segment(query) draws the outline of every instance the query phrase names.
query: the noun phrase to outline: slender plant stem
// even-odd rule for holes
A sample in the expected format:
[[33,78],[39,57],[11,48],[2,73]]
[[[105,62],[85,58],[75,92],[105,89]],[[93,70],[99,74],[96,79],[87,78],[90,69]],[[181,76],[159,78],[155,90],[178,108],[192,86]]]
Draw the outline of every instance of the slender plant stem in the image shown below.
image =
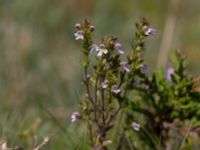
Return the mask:
[[87,70],[85,67],[84,71],[85,81],[86,89],[88,96],[88,98],[93,105],[94,105],[94,102],[91,95],[89,87],[89,83]]
[[[102,104],[102,121],[104,126],[105,124],[105,113],[104,115],[105,109],[105,99],[104,90],[105,89],[101,88],[101,92]],[[103,78],[102,81],[103,83]]]
[[98,81],[99,79],[98,74],[95,81],[95,87],[94,91],[95,89],[94,93],[95,91],[94,100],[94,120],[97,121],[97,113],[98,109],[97,111],[97,105],[98,99],[97,99],[98,85]]

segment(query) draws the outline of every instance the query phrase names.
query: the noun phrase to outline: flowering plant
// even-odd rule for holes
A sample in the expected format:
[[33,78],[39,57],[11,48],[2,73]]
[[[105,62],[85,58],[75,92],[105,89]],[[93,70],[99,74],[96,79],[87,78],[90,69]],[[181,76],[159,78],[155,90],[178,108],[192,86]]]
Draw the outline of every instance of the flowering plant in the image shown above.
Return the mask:
[[[141,56],[142,53],[145,49],[145,38],[150,36],[156,34],[156,30],[150,27],[146,19],[142,18],[140,22],[136,23],[137,30],[135,36],[135,40],[132,47],[131,53],[124,59],[125,52],[121,44],[118,39],[112,36],[108,36],[101,39],[100,43],[94,43],[92,39],[92,33],[95,27],[87,20],[80,24],[75,25],[77,31],[74,35],[76,40],[79,40],[82,46],[83,58],[82,63],[84,74],[83,82],[85,86],[86,92],[85,100],[80,102],[81,112],[73,112],[71,116],[73,122],[80,120],[85,121],[88,125],[88,135],[90,140],[90,144],[93,150],[106,150],[109,148],[118,150],[125,149],[144,149],[151,148],[155,149],[165,147],[170,137],[170,131],[173,130],[179,131],[187,127],[186,122],[189,121],[193,130],[198,130],[198,121],[200,113],[199,104],[198,100],[200,97],[199,93],[195,90],[195,83],[193,79],[185,74],[185,60],[177,50],[173,60],[174,68],[168,68],[166,74],[161,70],[151,75],[147,73],[147,66]],[[91,62],[90,55],[95,56],[95,61]],[[140,139],[138,143],[133,142],[137,139]],[[114,137],[110,134],[114,132]]]

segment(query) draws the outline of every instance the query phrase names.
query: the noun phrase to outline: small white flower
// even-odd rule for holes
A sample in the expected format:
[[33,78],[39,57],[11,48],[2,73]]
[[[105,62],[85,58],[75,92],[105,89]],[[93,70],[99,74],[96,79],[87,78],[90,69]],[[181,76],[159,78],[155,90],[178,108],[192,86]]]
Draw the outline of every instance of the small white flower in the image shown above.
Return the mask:
[[101,57],[103,54],[107,54],[108,52],[108,50],[106,49],[104,44],[98,44],[100,45],[93,44],[90,52],[96,51],[97,52],[97,56]]
[[140,124],[139,124],[135,122],[134,121],[131,125],[131,126],[135,131],[139,131],[140,129]]
[[119,54],[124,54],[124,51],[122,49],[122,45],[120,43],[116,43],[115,46],[115,48]]
[[105,89],[108,87],[108,80],[104,80],[101,84],[102,88]]
[[111,89],[112,92],[116,94],[120,93],[121,91],[118,87],[117,85],[113,85]]
[[97,56],[101,57],[103,54],[107,54],[108,52],[109,51],[105,48],[104,44],[98,44],[100,45],[96,47],[96,51],[98,52]]
[[146,36],[153,35],[155,35],[157,31],[156,30],[156,29],[148,27],[146,24],[143,28],[144,28],[145,32],[144,32]]
[[74,122],[79,118],[80,118],[80,116],[79,112],[73,112],[71,116],[71,121]]
[[173,68],[172,67],[168,67],[166,72],[167,80],[170,82],[172,82],[172,76],[175,72]]
[[75,40],[83,40],[84,38],[83,31],[82,30],[78,30],[75,34],[74,32]]
[[122,61],[120,64],[122,67],[126,72],[130,72],[130,66],[127,61]]
[[97,47],[98,47],[97,44],[92,44],[92,46],[90,52],[93,53],[91,52],[96,51]]

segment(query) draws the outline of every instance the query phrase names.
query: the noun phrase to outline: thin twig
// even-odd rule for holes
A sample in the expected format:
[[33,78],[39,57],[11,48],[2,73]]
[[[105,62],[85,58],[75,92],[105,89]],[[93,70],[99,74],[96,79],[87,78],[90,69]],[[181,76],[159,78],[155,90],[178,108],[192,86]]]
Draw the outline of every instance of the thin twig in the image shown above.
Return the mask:
[[93,105],[94,105],[94,102],[90,93],[89,84],[88,76],[87,73],[87,69],[84,69],[85,82],[84,82],[86,86],[86,90],[88,95],[88,98]]
[[97,121],[97,105],[98,99],[97,101],[97,96],[98,86],[97,88],[98,84],[98,78],[99,80],[98,74],[95,81],[95,87],[94,91],[95,89],[94,93],[95,91],[94,100],[94,120]]

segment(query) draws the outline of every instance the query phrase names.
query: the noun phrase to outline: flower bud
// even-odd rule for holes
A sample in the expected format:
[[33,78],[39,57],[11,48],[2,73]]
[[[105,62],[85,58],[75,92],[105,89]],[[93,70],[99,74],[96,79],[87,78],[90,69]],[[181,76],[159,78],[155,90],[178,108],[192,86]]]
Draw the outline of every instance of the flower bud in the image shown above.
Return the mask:
[[91,24],[89,28],[91,32],[94,31],[95,27],[92,25]]
[[81,28],[81,24],[80,23],[76,23],[75,25],[75,29],[76,27],[79,31]]

